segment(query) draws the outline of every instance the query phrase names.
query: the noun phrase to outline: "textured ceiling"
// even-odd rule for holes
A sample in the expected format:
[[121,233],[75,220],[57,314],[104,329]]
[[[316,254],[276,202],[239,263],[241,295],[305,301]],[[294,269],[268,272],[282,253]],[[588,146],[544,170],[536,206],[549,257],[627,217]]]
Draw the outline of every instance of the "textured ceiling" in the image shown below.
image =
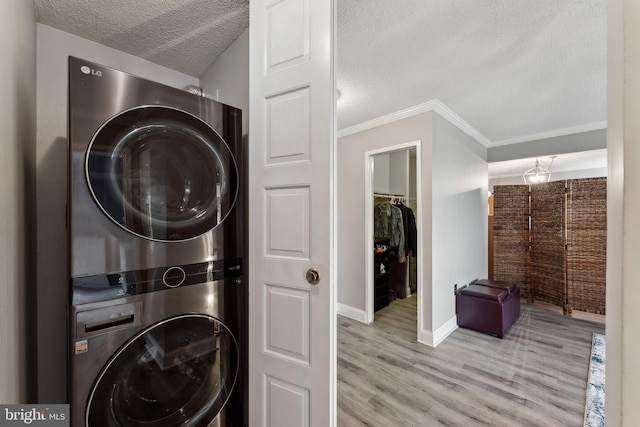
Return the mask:
[[493,143],[516,142],[532,135],[549,134],[570,128],[601,127],[606,118],[606,0],[405,0],[401,2],[382,0],[338,0],[338,29],[337,86],[342,95],[338,103],[338,128],[342,129],[435,99],[440,100]]
[[[386,115],[438,99],[495,145],[602,127],[606,119],[606,0],[337,0],[337,86],[342,95],[338,102],[338,129],[344,129]],[[199,78],[206,69],[248,26],[248,0],[35,0],[39,22],[115,48]]]
[[195,77],[200,77],[209,65],[247,28],[249,19],[248,0],[108,0],[104,1],[82,0],[35,0],[37,21],[53,27],[114,48]]

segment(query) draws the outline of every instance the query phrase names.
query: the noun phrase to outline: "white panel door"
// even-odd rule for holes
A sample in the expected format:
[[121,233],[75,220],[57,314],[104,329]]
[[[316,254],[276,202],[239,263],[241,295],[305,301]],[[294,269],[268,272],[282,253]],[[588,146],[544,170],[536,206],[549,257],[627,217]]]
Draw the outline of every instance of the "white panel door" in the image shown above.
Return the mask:
[[[335,425],[335,327],[332,258],[333,227],[332,202],[334,139],[334,0],[250,0],[250,98],[249,185],[249,277],[250,283],[249,346],[249,390],[250,426],[255,427],[325,427]],[[309,269],[316,269],[321,280],[313,285],[306,279]]]

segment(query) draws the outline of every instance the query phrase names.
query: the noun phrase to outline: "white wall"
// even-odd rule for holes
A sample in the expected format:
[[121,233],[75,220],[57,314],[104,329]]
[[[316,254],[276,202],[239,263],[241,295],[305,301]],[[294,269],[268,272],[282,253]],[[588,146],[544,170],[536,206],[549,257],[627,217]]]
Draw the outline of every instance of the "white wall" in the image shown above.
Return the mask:
[[236,39],[200,77],[200,83],[209,97],[242,110],[243,135],[248,135],[249,111],[249,30],[247,29]]
[[29,280],[28,270],[34,267],[35,261],[25,259],[29,249],[26,237],[29,233],[25,216],[29,216],[32,209],[29,205],[32,199],[28,190],[32,188],[28,174],[32,165],[35,148],[35,129],[36,107],[35,84],[35,58],[36,40],[33,2],[21,0],[4,0],[0,4],[0,126],[2,155],[0,155],[0,192],[2,200],[0,204],[0,253],[0,311],[2,318],[0,325],[0,403],[25,403],[29,397],[27,390],[27,370],[32,359],[27,350],[36,338],[28,328],[27,312],[33,316],[33,307],[27,307]]
[[607,131],[608,171],[607,292],[606,338],[607,342],[606,385],[606,426],[640,426],[640,366],[637,362],[640,346],[638,331],[640,324],[640,288],[637,283],[640,272],[640,225],[637,220],[640,214],[640,133],[640,4],[635,0],[609,0],[608,5],[608,127]]
[[74,56],[124,71],[177,88],[199,84],[199,80],[133,56],[43,25],[37,24],[37,182],[37,244],[38,252],[37,281],[38,303],[38,400],[47,403],[65,402],[67,398],[66,379],[67,356],[66,351],[66,306],[68,302],[68,243],[65,214],[67,199],[67,172],[68,164],[67,119],[68,55]]
[[[367,246],[365,236],[365,219],[369,214],[365,208],[365,152],[420,140],[423,148],[421,163],[426,166],[423,187],[424,191],[422,208],[428,219],[431,208],[431,180],[429,171],[431,162],[431,113],[424,113],[419,115],[354,134],[339,138],[337,152],[337,223],[338,240],[337,244],[338,256],[337,275],[338,303],[342,306],[348,307],[352,313],[360,313],[360,318],[364,320],[364,312],[366,307],[365,294],[366,274],[365,270]],[[426,268],[430,270],[430,245],[422,253]],[[430,242],[430,226],[426,227],[420,231],[424,239]]]
[[434,302],[432,331],[436,331],[448,322],[455,322],[455,307],[454,284],[463,285],[474,279],[487,277],[488,254],[487,243],[487,220],[488,210],[487,197],[488,165],[486,161],[486,149],[450,123],[436,114],[433,121],[432,206],[432,297]]

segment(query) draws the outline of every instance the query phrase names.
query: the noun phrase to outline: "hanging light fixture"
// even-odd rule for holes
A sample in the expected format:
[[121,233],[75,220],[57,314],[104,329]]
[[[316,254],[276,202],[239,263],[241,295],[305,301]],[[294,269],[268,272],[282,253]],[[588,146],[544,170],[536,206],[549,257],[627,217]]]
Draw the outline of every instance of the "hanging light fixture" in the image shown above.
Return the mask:
[[[540,166],[538,159],[536,159],[535,167],[531,168],[522,174],[526,185],[533,185],[550,181],[551,170]],[[551,161],[550,168],[556,156],[553,156]]]

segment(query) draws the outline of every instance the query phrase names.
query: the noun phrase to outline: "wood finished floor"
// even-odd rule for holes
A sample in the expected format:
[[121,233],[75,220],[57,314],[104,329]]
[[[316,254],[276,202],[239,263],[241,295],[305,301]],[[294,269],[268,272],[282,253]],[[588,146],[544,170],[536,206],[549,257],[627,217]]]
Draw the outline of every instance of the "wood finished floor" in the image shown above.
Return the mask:
[[416,343],[416,297],[394,302],[377,313],[374,324],[368,325],[338,315],[338,427],[377,426],[383,427],[410,426],[554,426],[582,426],[592,332],[604,333],[604,323],[571,318],[536,305],[522,304],[522,315],[503,340],[460,327],[435,349]]

